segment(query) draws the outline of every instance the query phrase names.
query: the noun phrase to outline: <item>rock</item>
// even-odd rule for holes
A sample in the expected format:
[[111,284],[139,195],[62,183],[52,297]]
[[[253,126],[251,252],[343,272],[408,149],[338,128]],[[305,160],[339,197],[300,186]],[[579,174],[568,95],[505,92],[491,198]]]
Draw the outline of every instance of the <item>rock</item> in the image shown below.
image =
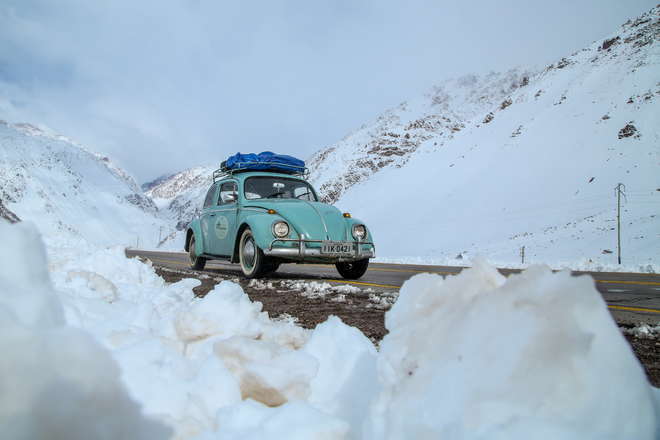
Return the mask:
[[631,121],[619,131],[618,136],[619,139],[630,137],[638,138],[641,136],[640,135],[637,129],[632,123],[632,121]]
[[608,49],[615,44],[620,40],[620,37],[618,35],[617,37],[610,39],[606,39],[602,44],[600,49],[602,50],[606,50]]
[[3,203],[1,199],[0,202],[0,218],[3,218],[11,223],[16,223],[20,221],[20,218],[15,214],[7,208],[6,208]]
[[557,67],[557,69],[562,69],[570,64],[569,60],[565,58],[563,58],[558,62]]
[[502,102],[500,106],[500,109],[503,110],[508,107],[512,104],[512,100],[509,98],[508,98]]

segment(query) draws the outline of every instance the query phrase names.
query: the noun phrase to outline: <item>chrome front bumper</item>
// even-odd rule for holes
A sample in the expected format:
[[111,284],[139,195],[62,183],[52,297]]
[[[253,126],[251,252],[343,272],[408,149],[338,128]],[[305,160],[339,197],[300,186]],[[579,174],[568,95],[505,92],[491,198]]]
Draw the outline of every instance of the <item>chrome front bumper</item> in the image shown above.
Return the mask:
[[[293,239],[273,239],[268,248],[263,250],[264,254],[268,256],[295,259],[303,259],[307,258],[343,261],[351,261],[375,257],[375,245],[371,242],[352,241],[348,242],[340,242],[346,244],[355,245],[355,252],[351,254],[327,254],[321,253],[321,248],[310,248],[305,245],[311,243],[323,244],[325,240]],[[295,243],[297,247],[273,247],[277,242],[288,243]],[[362,245],[368,245],[372,248],[368,250],[362,249]]]

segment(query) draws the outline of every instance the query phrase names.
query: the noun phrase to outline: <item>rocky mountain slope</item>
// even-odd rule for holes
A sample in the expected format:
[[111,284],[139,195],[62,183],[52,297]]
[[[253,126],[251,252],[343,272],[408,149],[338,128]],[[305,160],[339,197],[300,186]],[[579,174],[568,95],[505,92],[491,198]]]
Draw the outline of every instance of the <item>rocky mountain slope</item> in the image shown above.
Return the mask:
[[80,238],[99,244],[117,244],[149,246],[157,246],[159,233],[165,235],[170,229],[169,223],[157,217],[157,208],[148,196],[144,195],[132,177],[106,157],[90,151],[71,140],[46,129],[27,124],[10,124],[0,120],[0,211],[3,217],[12,220],[22,219],[36,224],[47,239]]
[[[426,152],[440,150],[466,129],[477,128],[491,122],[497,114],[510,106],[514,95],[519,99],[531,93],[537,101],[545,91],[540,83],[554,79],[563,80],[578,68],[589,64],[595,71],[603,64],[618,63],[630,57],[644,58],[658,34],[657,9],[625,24],[619,33],[538,71],[518,69],[481,76],[470,75],[446,81],[436,86],[425,95],[402,103],[349,135],[336,144],[318,151],[308,161],[314,183],[326,201],[333,202],[339,199],[351,186],[367,180],[380,170],[403,167],[422,144]],[[558,106],[567,98],[564,92],[580,88],[580,83],[566,84],[567,89],[560,92],[555,98]],[[587,60],[584,54],[591,54]],[[612,84],[602,84],[604,88]]]
[[184,230],[187,226],[201,211],[202,204],[212,180],[212,173],[218,167],[195,167],[170,176],[157,179],[153,182],[146,183],[143,187],[149,188],[145,194],[151,198],[175,227],[178,232]]
[[[419,256],[453,262],[479,253],[503,262],[521,261],[524,246],[527,261],[559,262],[580,260],[600,264],[616,263],[616,185],[624,183],[626,196],[622,198],[622,238],[623,260],[638,268],[658,263],[660,244],[660,81],[659,7],[623,25],[617,32],[537,72],[494,74],[481,78],[469,77],[444,84],[433,93],[394,110],[335,145],[316,154],[310,164],[314,172],[313,180],[326,197],[370,223],[382,256]],[[412,128],[410,121],[451,121],[435,130]],[[397,143],[401,139],[419,139],[410,149]]]
[[514,69],[507,72],[490,74],[483,77],[472,75],[446,81],[436,86],[424,96],[404,102],[378,117],[375,122],[363,126],[337,143],[314,154],[308,161],[313,183],[321,194],[324,201],[332,203],[339,199],[351,186],[367,180],[374,174],[384,169],[403,167],[421,145],[432,146],[431,150],[438,150],[451,141],[477,118],[502,104],[517,89],[528,86],[532,72]]

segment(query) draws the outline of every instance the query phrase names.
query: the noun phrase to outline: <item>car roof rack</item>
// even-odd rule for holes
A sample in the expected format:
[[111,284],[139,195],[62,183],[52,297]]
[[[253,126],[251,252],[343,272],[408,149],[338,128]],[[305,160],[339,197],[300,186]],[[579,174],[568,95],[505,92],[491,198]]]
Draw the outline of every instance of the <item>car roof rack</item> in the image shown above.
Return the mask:
[[[281,164],[276,162],[271,163],[265,162],[239,162],[236,164],[240,167],[232,170],[225,167],[223,162],[220,168],[214,171],[212,175],[214,183],[226,177],[247,172],[260,172],[284,174],[302,178],[306,180],[309,176],[309,169],[305,167],[299,167],[292,165],[288,165],[286,166],[292,170],[284,170],[276,168],[275,166],[281,166]],[[273,168],[262,168],[269,165],[273,165]],[[259,168],[252,168],[252,166],[259,166]]]

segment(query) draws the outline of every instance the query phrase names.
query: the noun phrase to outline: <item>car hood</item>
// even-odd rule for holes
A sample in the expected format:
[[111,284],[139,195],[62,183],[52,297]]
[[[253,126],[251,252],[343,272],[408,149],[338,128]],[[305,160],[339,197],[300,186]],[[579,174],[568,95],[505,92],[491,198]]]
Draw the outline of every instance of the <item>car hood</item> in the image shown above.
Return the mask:
[[304,234],[306,239],[321,240],[333,240],[342,241],[349,240],[349,235],[346,220],[338,209],[333,206],[319,202],[311,202],[300,200],[287,200],[276,199],[272,200],[264,200],[252,201],[244,207],[257,207],[267,209],[273,209],[293,227],[298,234]]

